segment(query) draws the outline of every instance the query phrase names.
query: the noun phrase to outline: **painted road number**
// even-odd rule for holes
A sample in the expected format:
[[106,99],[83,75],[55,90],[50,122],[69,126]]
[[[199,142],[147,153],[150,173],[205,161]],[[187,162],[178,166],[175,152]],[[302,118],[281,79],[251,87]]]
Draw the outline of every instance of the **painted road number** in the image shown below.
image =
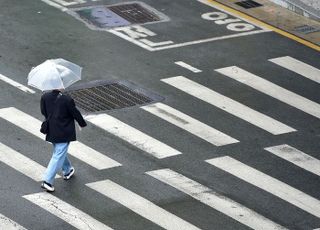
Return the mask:
[[241,22],[241,19],[233,18],[228,18],[228,15],[222,12],[211,12],[203,14],[202,15],[201,17],[206,20],[213,21],[218,25],[222,25],[227,24],[226,28],[232,31],[242,32],[246,31],[250,31],[254,29],[255,28],[252,24],[246,23]]

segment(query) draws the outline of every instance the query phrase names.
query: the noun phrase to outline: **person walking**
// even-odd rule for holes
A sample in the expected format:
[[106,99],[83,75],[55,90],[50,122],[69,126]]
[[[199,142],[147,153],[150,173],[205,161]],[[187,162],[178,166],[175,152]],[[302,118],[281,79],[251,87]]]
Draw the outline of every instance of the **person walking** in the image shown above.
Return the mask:
[[68,180],[75,174],[75,170],[67,156],[68,148],[71,141],[76,141],[75,119],[81,128],[87,125],[80,112],[76,107],[73,99],[68,95],[63,94],[61,89],[56,89],[42,95],[40,105],[41,112],[48,121],[48,129],[45,140],[52,143],[53,147],[53,151],[51,159],[47,167],[41,187],[47,191],[52,192],[55,190],[53,185],[56,174],[62,169],[63,179]]

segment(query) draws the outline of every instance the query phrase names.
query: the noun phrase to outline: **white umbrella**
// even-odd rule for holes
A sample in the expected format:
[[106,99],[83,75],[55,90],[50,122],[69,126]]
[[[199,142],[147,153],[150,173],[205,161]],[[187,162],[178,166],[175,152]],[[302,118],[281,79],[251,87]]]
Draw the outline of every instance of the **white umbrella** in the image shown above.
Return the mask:
[[28,75],[28,85],[32,86],[42,91],[46,91],[56,89],[64,89],[71,85],[77,81],[81,80],[81,75],[82,67],[63,59],[59,58],[60,59],[51,59],[44,62],[31,70],[31,71]]

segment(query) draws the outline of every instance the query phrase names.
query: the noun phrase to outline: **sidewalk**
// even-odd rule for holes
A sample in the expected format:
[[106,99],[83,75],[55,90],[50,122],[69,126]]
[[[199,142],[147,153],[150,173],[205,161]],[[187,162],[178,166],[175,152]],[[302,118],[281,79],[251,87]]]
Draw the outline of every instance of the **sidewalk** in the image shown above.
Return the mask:
[[320,1],[318,0],[269,0],[288,9],[294,12],[310,18],[320,22]]
[[294,12],[283,7],[273,2],[274,1],[281,1],[300,2],[304,1],[309,3],[314,2],[315,4],[309,8],[316,9],[320,6],[320,0],[252,0],[261,6],[251,8],[247,8],[236,4],[245,0],[215,0],[215,2],[225,5],[225,6],[241,12],[247,15],[265,23],[271,26],[279,29],[286,32],[297,37],[299,37],[294,40],[298,40],[307,41],[307,43],[312,43],[310,47],[315,45],[316,49],[320,51],[320,20],[318,21]]

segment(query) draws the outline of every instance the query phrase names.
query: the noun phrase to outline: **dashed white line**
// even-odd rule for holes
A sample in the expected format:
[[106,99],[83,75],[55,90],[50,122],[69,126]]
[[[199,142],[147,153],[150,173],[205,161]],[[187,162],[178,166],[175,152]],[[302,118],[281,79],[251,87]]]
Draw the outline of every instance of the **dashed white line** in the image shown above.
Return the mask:
[[174,63],[176,64],[191,71],[195,73],[199,73],[203,71],[201,70],[196,68],[182,61],[178,61]]

